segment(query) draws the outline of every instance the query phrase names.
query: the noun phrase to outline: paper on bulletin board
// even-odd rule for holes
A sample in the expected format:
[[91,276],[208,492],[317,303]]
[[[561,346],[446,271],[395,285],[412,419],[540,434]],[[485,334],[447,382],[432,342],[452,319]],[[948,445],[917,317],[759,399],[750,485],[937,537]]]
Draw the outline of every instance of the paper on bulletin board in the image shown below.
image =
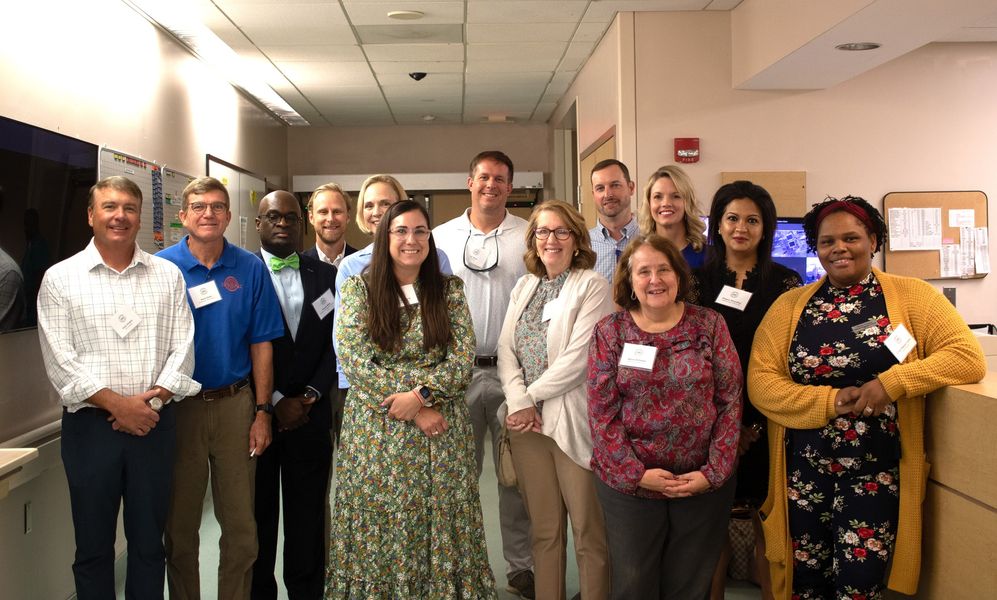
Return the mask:
[[953,228],[970,227],[975,227],[975,211],[972,209],[951,209],[948,211],[949,221],[949,227]]
[[940,278],[954,278],[960,276],[961,253],[958,244],[943,244],[940,251]]
[[988,242],[988,227],[979,227],[975,229],[975,272],[978,274],[990,273],[989,245]]
[[976,230],[972,227],[964,227],[960,229],[960,271],[959,275],[963,277],[969,277],[975,275],[975,236]]
[[889,246],[891,251],[934,250],[940,250],[942,245],[941,234],[942,230],[941,207],[933,208],[892,208],[888,209],[889,229]]

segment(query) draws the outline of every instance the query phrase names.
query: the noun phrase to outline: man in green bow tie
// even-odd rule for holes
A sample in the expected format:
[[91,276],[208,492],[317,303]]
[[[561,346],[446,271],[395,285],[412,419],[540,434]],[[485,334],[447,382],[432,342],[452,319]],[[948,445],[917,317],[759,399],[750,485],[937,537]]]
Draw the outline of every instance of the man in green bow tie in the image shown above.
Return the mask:
[[336,267],[297,252],[301,238],[302,210],[297,198],[287,191],[274,191],[260,200],[256,225],[261,240],[260,259],[269,266],[270,276],[284,316],[284,335],[273,341],[273,385],[272,400],[275,414],[272,447],[257,461],[255,507],[259,545],[258,556],[253,568],[252,599],[276,600],[278,584],[274,577],[282,489],[284,521],[283,577],[289,598],[320,600],[323,592],[325,555],[324,519],[328,506],[327,487],[331,464],[332,385],[336,378],[332,331]]

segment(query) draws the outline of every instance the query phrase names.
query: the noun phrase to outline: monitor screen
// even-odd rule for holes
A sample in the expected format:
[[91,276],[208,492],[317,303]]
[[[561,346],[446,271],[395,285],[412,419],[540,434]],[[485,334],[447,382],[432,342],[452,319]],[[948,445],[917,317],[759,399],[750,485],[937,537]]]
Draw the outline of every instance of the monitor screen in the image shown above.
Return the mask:
[[[808,251],[801,218],[778,218],[773,241],[772,257],[774,261],[794,270],[799,273],[805,284],[816,281],[825,274],[815,253]],[[708,232],[708,217],[702,217],[707,226]]]
[[86,210],[89,189],[97,180],[98,146],[86,142],[0,116],[0,332],[36,325],[35,306],[38,288],[45,270],[53,264],[76,253],[85,247],[91,236]]

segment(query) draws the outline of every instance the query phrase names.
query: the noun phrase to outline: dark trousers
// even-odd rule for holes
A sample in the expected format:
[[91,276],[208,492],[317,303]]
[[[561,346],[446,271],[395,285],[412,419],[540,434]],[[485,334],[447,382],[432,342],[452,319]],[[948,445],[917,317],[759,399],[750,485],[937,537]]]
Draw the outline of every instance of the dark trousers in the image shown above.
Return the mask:
[[62,422],[62,457],[68,481],[76,544],[73,570],[78,600],[115,598],[114,547],[119,507],[124,503],[124,526],[127,543],[127,575],[125,593],[127,599],[164,598],[165,556],[163,536],[171,494],[173,469],[176,445],[176,427],[174,405],[168,404],[162,410],[158,424],[148,435],[139,437],[113,430],[106,411],[88,407],[73,413],[64,412]]
[[595,478],[596,491],[604,513],[611,568],[611,598],[615,600],[654,599],[696,600],[707,597],[720,552],[727,534],[728,521],[736,484],[731,479],[717,491],[681,499],[648,499],[621,493]]
[[284,546],[283,551],[283,578],[290,600],[322,599],[326,563],[327,517],[329,510],[328,488],[332,458],[332,445],[329,426],[332,399],[316,403],[310,413],[310,421],[295,430],[274,433],[274,442],[258,459],[256,473],[256,496],[255,513],[259,546],[257,558],[254,564],[251,597],[255,600],[272,600],[277,598],[277,584],[274,574],[277,553],[280,495],[283,489]]

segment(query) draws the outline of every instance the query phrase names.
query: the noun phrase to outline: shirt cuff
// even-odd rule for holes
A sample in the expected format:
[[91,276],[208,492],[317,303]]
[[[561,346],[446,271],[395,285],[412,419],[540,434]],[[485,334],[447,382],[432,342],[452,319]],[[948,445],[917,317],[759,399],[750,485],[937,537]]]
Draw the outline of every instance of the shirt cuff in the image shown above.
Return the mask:
[[272,394],[272,398],[271,403],[274,407],[278,404],[280,400],[284,398],[284,394],[280,391],[274,390]]

